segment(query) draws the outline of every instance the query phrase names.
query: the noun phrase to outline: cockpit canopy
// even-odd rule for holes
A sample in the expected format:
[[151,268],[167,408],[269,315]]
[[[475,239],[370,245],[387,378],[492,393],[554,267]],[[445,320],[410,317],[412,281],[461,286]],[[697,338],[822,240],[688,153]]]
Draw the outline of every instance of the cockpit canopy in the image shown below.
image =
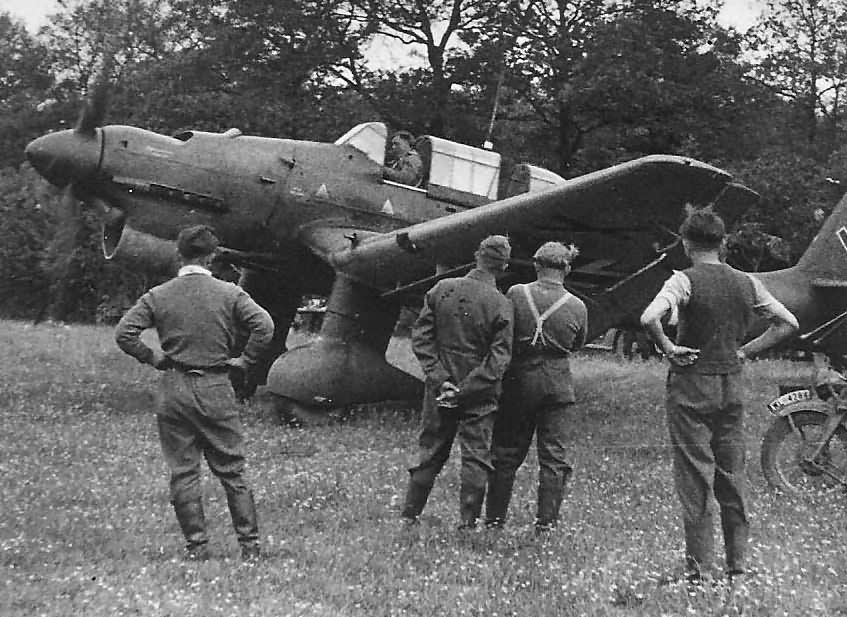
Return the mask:
[[384,123],[378,122],[370,122],[360,124],[352,128],[346,133],[335,141],[335,145],[350,145],[362,152],[379,165],[383,165],[385,160],[387,136],[387,129]]
[[[421,185],[433,198],[478,205],[498,199],[501,158],[497,152],[426,135],[418,138],[414,147],[424,163],[424,178]],[[359,150],[379,165],[385,164],[387,126],[379,121],[356,125],[336,141],[335,145],[349,145]],[[566,181],[558,175],[545,169],[523,163],[515,166],[510,182],[504,191],[505,197],[520,193],[542,190]]]

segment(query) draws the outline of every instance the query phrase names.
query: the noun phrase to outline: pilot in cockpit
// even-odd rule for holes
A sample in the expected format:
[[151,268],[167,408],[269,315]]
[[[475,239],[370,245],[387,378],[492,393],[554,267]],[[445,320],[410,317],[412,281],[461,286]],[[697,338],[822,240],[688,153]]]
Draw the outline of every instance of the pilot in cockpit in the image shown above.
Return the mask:
[[392,136],[387,164],[383,168],[383,177],[388,180],[412,186],[419,186],[423,177],[423,162],[418,152],[413,148],[414,138],[410,132],[401,129]]

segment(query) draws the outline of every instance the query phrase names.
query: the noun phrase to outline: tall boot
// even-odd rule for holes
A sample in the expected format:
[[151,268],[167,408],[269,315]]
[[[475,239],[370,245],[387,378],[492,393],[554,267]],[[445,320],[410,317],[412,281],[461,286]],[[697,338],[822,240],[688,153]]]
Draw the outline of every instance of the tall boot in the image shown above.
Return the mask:
[[199,560],[204,560],[208,558],[208,539],[205,528],[205,517],[201,498],[188,501],[176,501],[172,503],[177,519],[186,541],[186,553],[189,558]]
[[485,485],[480,486],[464,481],[460,488],[460,529],[471,529],[475,527],[479,516],[481,512],[485,494]]
[[428,499],[432,487],[415,481],[414,479],[410,479],[407,489],[404,506],[400,516],[409,521],[415,521],[422,512]]
[[561,476],[542,474],[539,479],[536,525],[536,531],[544,532],[557,527],[561,504],[564,497],[565,487],[573,471],[567,469]]
[[749,524],[744,512],[722,507],[720,511],[725,550],[727,571],[731,573],[743,573],[745,569],[745,555],[749,532]]
[[252,559],[259,556],[259,535],[257,518],[254,500],[252,491],[248,489],[241,491],[227,491],[227,500],[232,522],[242,553],[242,557],[246,559]]
[[506,471],[496,471],[490,474],[486,498],[486,526],[492,528],[500,528],[504,526],[512,494],[515,477],[514,471],[510,472]]
[[686,549],[686,571],[699,576],[707,572],[712,566],[714,555],[713,516],[712,511],[707,511],[700,521],[683,521]]

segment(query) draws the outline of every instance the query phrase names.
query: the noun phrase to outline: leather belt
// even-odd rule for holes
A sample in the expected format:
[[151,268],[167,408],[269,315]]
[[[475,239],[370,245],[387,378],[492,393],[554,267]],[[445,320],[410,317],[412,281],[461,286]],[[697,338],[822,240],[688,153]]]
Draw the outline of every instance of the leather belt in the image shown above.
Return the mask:
[[226,365],[221,365],[206,367],[194,366],[190,366],[173,360],[169,360],[168,368],[184,373],[199,374],[221,374],[229,372],[229,367]]

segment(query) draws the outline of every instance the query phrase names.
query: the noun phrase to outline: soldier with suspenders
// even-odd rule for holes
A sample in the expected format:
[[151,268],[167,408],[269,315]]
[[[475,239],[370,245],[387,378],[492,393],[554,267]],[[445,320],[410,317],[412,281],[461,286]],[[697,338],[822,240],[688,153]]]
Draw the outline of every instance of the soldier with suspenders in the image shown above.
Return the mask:
[[535,525],[537,535],[550,530],[556,525],[566,483],[573,470],[565,459],[565,443],[567,412],[575,400],[569,361],[570,352],[584,345],[587,329],[587,311],[583,302],[565,289],[563,282],[578,251],[575,247],[547,241],[533,256],[538,279],[534,283],[512,286],[506,294],[514,306],[514,339],[513,362],[503,381],[503,392],[494,431],[493,450],[495,468],[489,479],[486,509],[486,524],[490,527],[503,527],[517,470],[524,461],[535,433],[537,437],[539,472],[538,503]]

